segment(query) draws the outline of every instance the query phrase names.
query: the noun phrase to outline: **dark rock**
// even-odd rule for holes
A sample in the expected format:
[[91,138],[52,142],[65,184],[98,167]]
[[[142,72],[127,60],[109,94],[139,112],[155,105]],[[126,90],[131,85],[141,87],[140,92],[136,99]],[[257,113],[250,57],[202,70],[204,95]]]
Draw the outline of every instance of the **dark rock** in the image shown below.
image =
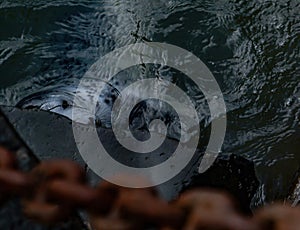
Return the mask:
[[191,183],[183,190],[194,188],[199,188],[203,187],[214,188],[227,191],[237,200],[240,205],[240,209],[245,213],[250,214],[251,210],[250,208],[252,199],[258,189],[259,183],[255,174],[253,162],[249,161],[246,159],[235,155],[231,155],[228,159],[217,159],[213,165],[205,172],[203,174],[199,174],[193,177]]
[[[20,207],[20,203],[17,198],[13,198],[2,205],[0,209],[0,229],[16,229],[20,230],[49,229],[59,230],[68,229],[81,230],[86,228],[79,217],[74,217],[70,220],[57,226],[43,226],[34,223],[26,218],[22,213],[22,208]],[[39,159],[22,140],[9,121],[0,110],[0,145],[16,153],[17,158],[21,169],[24,170],[28,170],[35,166],[39,161]],[[12,110],[6,108],[2,108],[7,112]],[[23,128],[29,129],[27,122],[27,128],[25,123]]]

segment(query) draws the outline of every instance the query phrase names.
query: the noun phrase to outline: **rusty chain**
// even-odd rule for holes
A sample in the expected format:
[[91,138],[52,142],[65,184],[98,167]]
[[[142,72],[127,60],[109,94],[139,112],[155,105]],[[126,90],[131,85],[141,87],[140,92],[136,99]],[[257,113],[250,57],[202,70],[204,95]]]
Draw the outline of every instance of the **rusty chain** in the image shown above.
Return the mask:
[[41,223],[54,224],[66,220],[72,216],[77,209],[83,209],[87,211],[92,229],[97,230],[125,230],[146,229],[150,227],[163,230],[175,230],[179,229],[190,230],[202,229],[209,230],[263,230],[267,229],[286,230],[295,230],[300,228],[300,209],[285,205],[274,205],[260,209],[251,217],[244,216],[238,212],[235,203],[229,195],[218,191],[201,189],[188,191],[184,193],[176,200],[169,203],[160,198],[153,188],[141,189],[124,188],[104,181],[95,188],[88,185],[84,170],[75,163],[69,160],[53,160],[41,163],[29,172],[22,172],[18,169],[15,155],[7,150],[0,147],[0,201],[3,203],[13,195],[21,197],[24,214],[29,218]]

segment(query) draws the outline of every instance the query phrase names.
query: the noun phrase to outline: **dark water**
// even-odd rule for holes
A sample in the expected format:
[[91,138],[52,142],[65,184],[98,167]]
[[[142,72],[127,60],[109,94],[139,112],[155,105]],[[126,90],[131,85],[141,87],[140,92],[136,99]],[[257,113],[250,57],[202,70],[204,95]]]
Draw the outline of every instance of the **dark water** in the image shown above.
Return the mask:
[[[268,1],[247,0],[157,1],[116,1],[65,1],[61,0],[51,1],[24,1],[0,0],[0,104],[14,106],[25,97],[34,93],[45,90],[51,95],[64,95],[67,99],[72,96],[72,87],[98,58],[119,47],[137,42],[147,41],[164,42],[179,46],[190,51],[199,57],[209,68],[217,79],[224,96],[228,112],[228,124],[226,137],[221,157],[233,153],[243,156],[255,162],[257,172],[262,184],[256,200],[271,200],[280,196],[282,189],[287,187],[290,182],[289,178],[293,175],[300,165],[300,151],[291,142],[283,151],[280,143],[293,135],[299,126],[300,90],[300,59],[300,0],[286,0]],[[193,99],[200,106],[205,103],[204,98],[196,95]],[[207,120],[205,111],[200,118]],[[185,89],[193,94],[193,89]]]

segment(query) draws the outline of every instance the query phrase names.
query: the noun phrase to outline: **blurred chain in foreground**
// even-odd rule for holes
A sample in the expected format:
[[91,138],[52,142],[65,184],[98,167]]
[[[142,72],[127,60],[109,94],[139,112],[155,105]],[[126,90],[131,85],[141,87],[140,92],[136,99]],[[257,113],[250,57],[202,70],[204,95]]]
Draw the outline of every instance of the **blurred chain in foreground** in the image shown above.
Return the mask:
[[[29,172],[18,171],[17,162],[14,154],[5,149],[0,147],[0,198],[2,203],[14,196],[20,196],[24,214],[31,219],[44,224],[55,224],[66,220],[75,214],[77,209],[83,209],[87,211],[92,229],[99,230],[129,230],[154,228],[164,230],[184,229],[189,230],[197,229],[214,230],[260,230],[264,229],[289,230],[300,229],[300,209],[285,205],[275,205],[263,208],[254,213],[253,217],[244,216],[238,212],[234,201],[228,194],[212,190],[193,190],[185,192],[175,201],[168,203],[161,199],[153,188],[141,189],[124,188],[104,181],[96,188],[88,186],[84,170],[74,162],[67,160],[53,160],[41,163]],[[143,180],[140,178],[132,178],[130,179]],[[126,179],[124,174],[120,178]]]

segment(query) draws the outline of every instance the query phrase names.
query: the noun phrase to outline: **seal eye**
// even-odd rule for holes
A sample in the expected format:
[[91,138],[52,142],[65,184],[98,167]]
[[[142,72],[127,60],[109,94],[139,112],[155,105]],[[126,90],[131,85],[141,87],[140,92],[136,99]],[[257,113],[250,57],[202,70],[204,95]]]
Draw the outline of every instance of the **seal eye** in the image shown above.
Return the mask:
[[70,105],[69,104],[66,100],[63,100],[62,103],[62,107],[63,109],[67,109]]

